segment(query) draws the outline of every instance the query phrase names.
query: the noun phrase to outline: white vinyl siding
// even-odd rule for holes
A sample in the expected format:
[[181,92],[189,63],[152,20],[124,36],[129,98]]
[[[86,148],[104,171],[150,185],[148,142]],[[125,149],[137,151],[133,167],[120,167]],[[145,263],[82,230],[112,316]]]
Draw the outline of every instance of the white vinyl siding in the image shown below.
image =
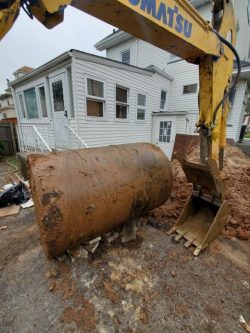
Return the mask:
[[[75,105],[75,109],[77,121],[77,131],[81,138],[91,147],[114,144],[130,143],[135,142],[151,142],[151,138],[152,112],[159,112],[159,95],[162,85],[166,87],[166,89],[170,90],[170,81],[156,74],[152,75],[147,75],[131,72],[127,69],[122,70],[111,66],[107,66],[77,59],[74,59],[74,65],[72,68],[72,78],[74,94],[73,104]],[[84,75],[94,76],[98,74],[99,78],[104,80],[106,84],[106,121],[102,122],[92,121],[87,121],[86,110],[86,99],[85,101],[86,92],[82,77]],[[120,121],[116,119],[116,86],[129,89],[128,97],[129,111],[129,117],[124,121]],[[150,94],[147,94],[147,111],[145,114],[145,120],[138,126],[137,114],[138,92],[150,91]]]

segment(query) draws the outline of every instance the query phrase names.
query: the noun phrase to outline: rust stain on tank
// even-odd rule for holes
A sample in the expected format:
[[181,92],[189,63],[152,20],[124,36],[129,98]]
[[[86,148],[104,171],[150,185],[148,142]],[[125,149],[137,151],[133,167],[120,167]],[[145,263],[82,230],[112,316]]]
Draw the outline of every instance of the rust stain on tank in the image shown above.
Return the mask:
[[31,178],[31,186],[42,245],[48,257],[56,256],[69,248],[77,245],[90,238],[108,231],[127,220],[138,218],[164,203],[169,196],[172,189],[172,174],[170,164],[164,153],[156,146],[146,143],[132,144],[84,149],[73,151],[65,151],[43,155],[30,155],[28,159]]

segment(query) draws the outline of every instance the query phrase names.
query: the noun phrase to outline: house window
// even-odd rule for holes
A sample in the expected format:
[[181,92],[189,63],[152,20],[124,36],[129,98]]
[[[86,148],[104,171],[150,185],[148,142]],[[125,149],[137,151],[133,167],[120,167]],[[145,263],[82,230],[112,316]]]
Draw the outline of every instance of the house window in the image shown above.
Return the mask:
[[18,97],[19,97],[19,101],[21,113],[22,118],[26,118],[25,110],[24,105],[23,95],[21,94],[19,94]]
[[127,50],[121,53],[121,57],[122,63],[129,64],[130,64],[130,50]]
[[197,91],[197,84],[190,84],[188,85],[184,85],[183,88],[183,94],[187,94],[196,93]]
[[161,94],[160,105],[160,110],[162,111],[166,111],[166,105],[167,91],[163,90],[161,90]]
[[116,87],[116,118],[121,119],[127,119],[128,117],[128,89],[117,86]]
[[40,104],[41,113],[44,118],[48,117],[48,114],[46,102],[45,88],[44,86],[40,86],[39,88],[38,86],[38,92]]
[[159,138],[159,142],[168,143],[170,142],[171,136],[171,132],[172,122],[170,121],[160,121],[160,125]]
[[52,85],[53,100],[54,106],[54,111],[57,112],[63,111],[65,109],[64,104],[63,84],[62,80],[58,80],[60,81],[53,82]]
[[236,87],[234,90],[230,89],[229,94],[229,110],[228,114],[227,121],[228,124],[232,124],[233,114],[233,107],[235,99],[236,93]]
[[24,95],[26,108],[27,112],[27,118],[30,119],[38,119],[39,117],[37,102],[36,96],[36,92],[34,87],[24,91]]
[[145,120],[146,108],[146,95],[138,93],[137,102],[137,120]]
[[87,116],[96,117],[103,117],[104,115],[104,101],[105,103],[104,94],[104,83],[93,79],[87,78]]

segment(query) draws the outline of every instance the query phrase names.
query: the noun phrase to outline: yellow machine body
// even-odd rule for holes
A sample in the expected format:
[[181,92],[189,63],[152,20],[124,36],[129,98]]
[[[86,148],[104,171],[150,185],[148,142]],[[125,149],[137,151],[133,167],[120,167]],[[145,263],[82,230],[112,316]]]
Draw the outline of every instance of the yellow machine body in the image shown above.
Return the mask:
[[[197,124],[200,135],[200,150],[201,164],[190,164],[189,168],[193,174],[200,175],[193,179],[194,191],[181,217],[175,225],[174,230],[188,239],[187,245],[193,243],[197,248],[196,254],[208,245],[223,227],[227,214],[226,203],[218,187],[214,185],[218,168],[216,163],[223,155],[223,151],[226,141],[226,127],[228,108],[228,102],[223,99],[229,88],[233,68],[234,56],[229,47],[221,41],[218,34],[235,46],[236,39],[236,23],[233,7],[230,0],[214,0],[214,14],[213,22],[209,23],[203,19],[187,0],[73,0],[58,0],[54,1],[40,0],[30,2],[17,0],[9,1],[0,0],[0,40],[11,27],[19,12],[20,2],[31,17],[34,16],[47,27],[51,28],[62,21],[65,7],[69,5],[98,18],[131,34],[141,39],[199,66],[200,87],[199,98],[199,117]],[[211,177],[205,188],[202,180],[208,173]],[[211,172],[211,161],[214,161],[213,167]],[[197,188],[199,188],[199,195],[197,196]],[[203,198],[206,193],[206,200]]]

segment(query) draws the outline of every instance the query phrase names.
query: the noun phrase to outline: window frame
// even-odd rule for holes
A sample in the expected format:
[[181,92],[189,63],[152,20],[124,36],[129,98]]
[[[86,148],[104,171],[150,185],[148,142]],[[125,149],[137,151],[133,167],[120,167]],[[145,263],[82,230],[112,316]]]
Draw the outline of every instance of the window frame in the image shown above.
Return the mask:
[[[131,63],[131,49],[129,48],[125,50],[122,50],[120,53],[121,57],[120,58],[122,63],[125,64],[130,65]],[[122,58],[125,53],[128,53],[129,51],[129,60],[128,64],[127,62],[123,62]]]
[[[36,87],[36,85],[32,85],[32,86],[28,88],[23,90],[24,103],[26,112],[26,117],[27,117],[26,119],[30,122],[36,121],[42,118],[40,113],[38,99],[38,95]],[[37,106],[37,111],[38,117],[36,118],[30,118],[28,117],[28,113],[26,101],[25,94],[26,90],[27,91],[33,89],[34,89],[35,93],[35,97]]]
[[[168,99],[169,90],[165,88],[161,88],[160,93],[160,106],[159,108],[160,112],[165,112],[167,111]],[[161,108],[161,100],[162,102],[161,95],[162,91],[166,92],[166,98],[165,102],[164,109]]]
[[[228,96],[228,100],[229,106],[229,111],[227,117],[227,125],[228,127],[232,127],[233,125],[233,114],[234,106],[237,94],[238,87],[236,86],[234,90],[233,97],[233,102],[231,103]],[[232,88],[230,85],[229,90]]]
[[[37,98],[39,103],[38,104],[38,108],[40,108],[40,111],[41,119],[45,119],[46,120],[50,117],[49,113],[48,102],[48,96],[45,83],[42,83],[36,86],[37,92]],[[41,101],[40,97],[39,88],[42,88],[40,87],[44,87],[45,97],[45,102],[47,113],[47,117],[44,117],[42,113]]]
[[[129,122],[130,118],[130,88],[128,87],[126,87],[120,84],[116,83],[115,86],[115,121],[122,122]],[[117,88],[121,88],[122,89],[127,90],[127,103],[117,101],[116,99],[117,95],[116,90]],[[116,115],[116,106],[118,105],[127,106],[127,117],[125,118],[117,118]]]
[[[15,90],[15,94],[17,101],[17,110],[21,123],[32,124],[50,124],[51,120],[51,115],[50,94],[48,91],[48,85],[47,87],[46,77],[42,78],[44,79],[34,80],[34,81],[20,87]],[[32,88],[35,88],[38,110],[39,118],[28,118],[27,110],[26,105],[24,93],[27,89],[28,90]],[[48,114],[48,117],[42,117],[40,106],[40,103],[38,95],[38,91],[37,87],[42,86],[40,85],[44,85],[45,88],[46,102]],[[26,118],[25,119],[22,115],[20,103],[19,98],[20,93],[21,94],[23,99],[24,105],[24,110]]]
[[[197,94],[198,88],[198,84],[196,83],[190,83],[188,84],[184,84],[182,88],[182,95],[192,95]],[[185,87],[190,86],[194,86],[194,85],[196,86],[196,90],[195,92],[191,92],[185,93],[184,91]]]
[[[137,90],[136,93],[136,122],[141,123],[145,123],[146,121],[147,110],[148,98],[148,94],[145,92]],[[145,106],[142,106],[138,104],[138,97],[139,93],[140,95],[144,95],[146,99],[145,100]],[[143,119],[138,119],[138,109],[143,110],[144,110],[144,112],[145,118]]]
[[[105,121],[107,120],[106,103],[106,81],[103,79],[102,78],[89,75],[85,75],[85,101],[86,119],[88,120],[101,121]],[[103,116],[101,117],[87,115],[87,100],[97,101],[98,102],[102,102],[103,104]],[[88,93],[88,79],[100,82],[104,83],[103,84],[103,97],[96,96],[90,95]]]
[[[17,93],[17,97],[18,111],[21,111],[19,112],[18,112],[21,120],[23,121],[24,120],[28,120],[27,116],[25,103],[24,100],[24,95],[22,90],[21,92]],[[22,108],[20,100],[20,96],[22,97],[23,107],[23,111]]]

